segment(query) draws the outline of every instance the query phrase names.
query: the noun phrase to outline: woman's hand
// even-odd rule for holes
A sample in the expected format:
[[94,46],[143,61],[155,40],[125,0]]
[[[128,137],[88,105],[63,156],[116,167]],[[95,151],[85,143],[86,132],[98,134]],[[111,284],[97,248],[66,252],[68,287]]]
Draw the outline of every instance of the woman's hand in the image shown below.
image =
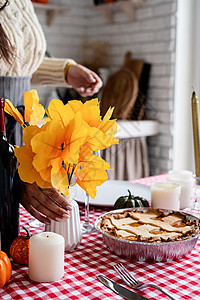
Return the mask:
[[37,184],[30,184],[21,182],[21,203],[28,212],[37,219],[42,222],[46,224],[50,224],[49,218],[59,222],[62,221],[62,218],[69,218],[69,210],[71,210],[71,206],[69,202],[54,188],[50,189],[42,189],[37,186]]
[[101,79],[96,73],[89,69],[79,64],[71,64],[68,68],[67,74],[66,77],[66,82],[74,88],[82,97],[91,96],[99,91],[103,84]]

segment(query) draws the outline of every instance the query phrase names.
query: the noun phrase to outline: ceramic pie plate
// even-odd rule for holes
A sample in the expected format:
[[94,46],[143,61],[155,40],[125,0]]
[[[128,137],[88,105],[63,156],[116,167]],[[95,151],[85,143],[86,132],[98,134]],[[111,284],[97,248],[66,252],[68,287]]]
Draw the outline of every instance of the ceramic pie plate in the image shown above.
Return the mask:
[[[190,238],[183,240],[168,242],[153,243],[132,241],[121,239],[113,236],[104,231],[100,227],[101,222],[104,215],[111,213],[119,213],[123,212],[129,209],[121,209],[108,212],[96,219],[95,223],[95,227],[102,235],[105,245],[109,251],[119,256],[127,258],[132,260],[143,261],[156,261],[154,262],[169,261],[179,259],[191,253],[195,246],[198,240],[199,234]],[[183,213],[188,221],[196,221],[200,226],[200,220],[196,217],[186,213]],[[148,208],[139,208],[134,210],[144,211],[148,211]],[[163,211],[168,212],[168,209]]]

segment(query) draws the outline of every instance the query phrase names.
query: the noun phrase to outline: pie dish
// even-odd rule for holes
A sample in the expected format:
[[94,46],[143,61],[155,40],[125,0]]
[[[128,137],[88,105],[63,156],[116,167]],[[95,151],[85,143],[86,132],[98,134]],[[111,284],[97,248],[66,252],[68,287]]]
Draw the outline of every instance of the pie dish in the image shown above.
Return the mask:
[[200,220],[192,215],[182,212],[148,208],[138,208],[136,209],[127,209],[115,210],[107,213],[98,218],[95,223],[95,228],[101,232],[106,246],[113,253],[120,256],[141,261],[165,261],[177,259],[189,254],[195,246],[200,232]]

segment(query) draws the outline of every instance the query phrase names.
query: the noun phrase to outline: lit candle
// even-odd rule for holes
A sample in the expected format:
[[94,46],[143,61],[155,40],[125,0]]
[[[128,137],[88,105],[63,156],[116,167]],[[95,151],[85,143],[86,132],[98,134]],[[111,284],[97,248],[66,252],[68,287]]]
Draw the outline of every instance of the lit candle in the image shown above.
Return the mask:
[[194,148],[195,162],[196,177],[200,177],[200,137],[199,118],[199,101],[197,97],[195,92],[193,90],[191,102],[192,102],[192,113],[193,131]]
[[59,280],[64,274],[64,239],[61,235],[51,232],[41,232],[43,233],[36,234],[31,237],[29,243],[29,269],[28,273],[31,280],[39,282],[51,282]]
[[157,183],[153,183],[151,186],[151,207],[153,208],[157,208],[173,210],[179,210],[180,206],[180,200],[181,186],[177,184],[169,182],[159,182]]

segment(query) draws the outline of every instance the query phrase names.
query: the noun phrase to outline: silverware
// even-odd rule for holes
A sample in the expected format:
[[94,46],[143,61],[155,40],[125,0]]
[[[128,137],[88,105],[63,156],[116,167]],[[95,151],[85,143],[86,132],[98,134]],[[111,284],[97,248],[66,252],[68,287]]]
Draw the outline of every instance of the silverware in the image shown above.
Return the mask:
[[173,300],[177,300],[177,298],[169,294],[164,288],[160,288],[160,287],[154,284],[148,283],[147,284],[142,282],[141,282],[132,276],[130,272],[120,263],[121,264],[119,264],[115,266],[114,267],[115,270],[121,278],[126,284],[128,286],[136,290],[138,290],[142,289],[146,287],[152,287],[156,289],[157,289],[163,293],[171,299]]
[[116,283],[110,279],[109,279],[101,274],[97,275],[98,280],[117,294],[121,296],[125,299],[132,300],[146,300],[149,299],[136,293],[126,288],[121,285]]

